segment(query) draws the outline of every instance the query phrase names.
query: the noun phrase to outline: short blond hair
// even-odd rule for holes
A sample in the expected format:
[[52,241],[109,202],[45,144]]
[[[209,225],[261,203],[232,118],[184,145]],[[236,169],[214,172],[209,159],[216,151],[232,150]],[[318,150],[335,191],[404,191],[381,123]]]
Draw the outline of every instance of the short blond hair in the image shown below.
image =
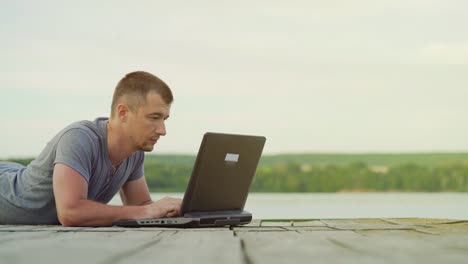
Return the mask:
[[120,80],[115,89],[111,106],[111,116],[114,116],[117,105],[124,100],[132,112],[136,112],[140,106],[146,104],[146,97],[149,92],[155,92],[160,95],[164,102],[169,105],[173,102],[173,96],[171,90],[166,83],[154,75],[143,71],[136,71],[127,74]]

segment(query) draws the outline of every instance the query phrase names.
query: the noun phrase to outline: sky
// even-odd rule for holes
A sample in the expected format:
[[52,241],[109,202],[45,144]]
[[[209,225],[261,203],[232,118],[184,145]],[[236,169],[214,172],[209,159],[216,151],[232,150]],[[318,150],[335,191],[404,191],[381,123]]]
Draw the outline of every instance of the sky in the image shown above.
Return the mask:
[[468,15],[468,0],[370,0],[338,1],[298,0],[284,1],[265,0],[215,1],[10,1],[0,0],[0,112],[0,158],[33,156],[38,154],[55,134],[70,123],[109,115],[112,93],[117,83],[126,73],[138,70],[148,71],[163,79],[172,89],[175,99],[167,125],[168,134],[157,143],[154,153],[180,153],[195,154],[205,131],[261,135],[267,138],[264,153],[344,152],[349,153],[380,152],[451,152],[468,151]]

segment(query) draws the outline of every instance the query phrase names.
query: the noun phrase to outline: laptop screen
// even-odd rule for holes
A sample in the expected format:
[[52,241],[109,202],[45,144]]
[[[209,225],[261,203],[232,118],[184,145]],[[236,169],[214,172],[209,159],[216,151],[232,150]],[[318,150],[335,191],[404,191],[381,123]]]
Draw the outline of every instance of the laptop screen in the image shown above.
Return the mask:
[[186,192],[183,201],[181,214],[192,212],[219,211],[226,211],[243,210],[252,181],[266,141],[266,137],[215,133],[206,133],[203,138]]

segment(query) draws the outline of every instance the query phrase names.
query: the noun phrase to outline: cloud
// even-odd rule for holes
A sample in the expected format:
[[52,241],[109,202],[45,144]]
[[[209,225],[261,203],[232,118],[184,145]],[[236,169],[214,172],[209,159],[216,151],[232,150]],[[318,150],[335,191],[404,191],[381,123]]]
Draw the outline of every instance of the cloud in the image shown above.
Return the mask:
[[422,49],[422,55],[428,60],[436,63],[453,64],[468,64],[468,42],[464,43],[434,43],[428,45]]

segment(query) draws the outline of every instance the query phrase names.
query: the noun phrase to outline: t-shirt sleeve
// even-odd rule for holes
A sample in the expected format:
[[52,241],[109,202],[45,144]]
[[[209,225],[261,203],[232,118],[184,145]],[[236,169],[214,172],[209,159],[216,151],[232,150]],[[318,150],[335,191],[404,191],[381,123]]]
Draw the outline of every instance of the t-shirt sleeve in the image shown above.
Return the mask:
[[133,181],[139,179],[144,176],[144,152],[142,151],[138,151],[135,155],[135,164],[134,169],[132,173],[129,177],[127,181]]
[[86,132],[79,129],[71,129],[63,134],[59,140],[57,146],[56,152],[56,156],[54,164],[60,163],[68,166],[75,170],[85,178],[88,183],[91,177],[92,168],[93,152],[94,145],[92,139]]

